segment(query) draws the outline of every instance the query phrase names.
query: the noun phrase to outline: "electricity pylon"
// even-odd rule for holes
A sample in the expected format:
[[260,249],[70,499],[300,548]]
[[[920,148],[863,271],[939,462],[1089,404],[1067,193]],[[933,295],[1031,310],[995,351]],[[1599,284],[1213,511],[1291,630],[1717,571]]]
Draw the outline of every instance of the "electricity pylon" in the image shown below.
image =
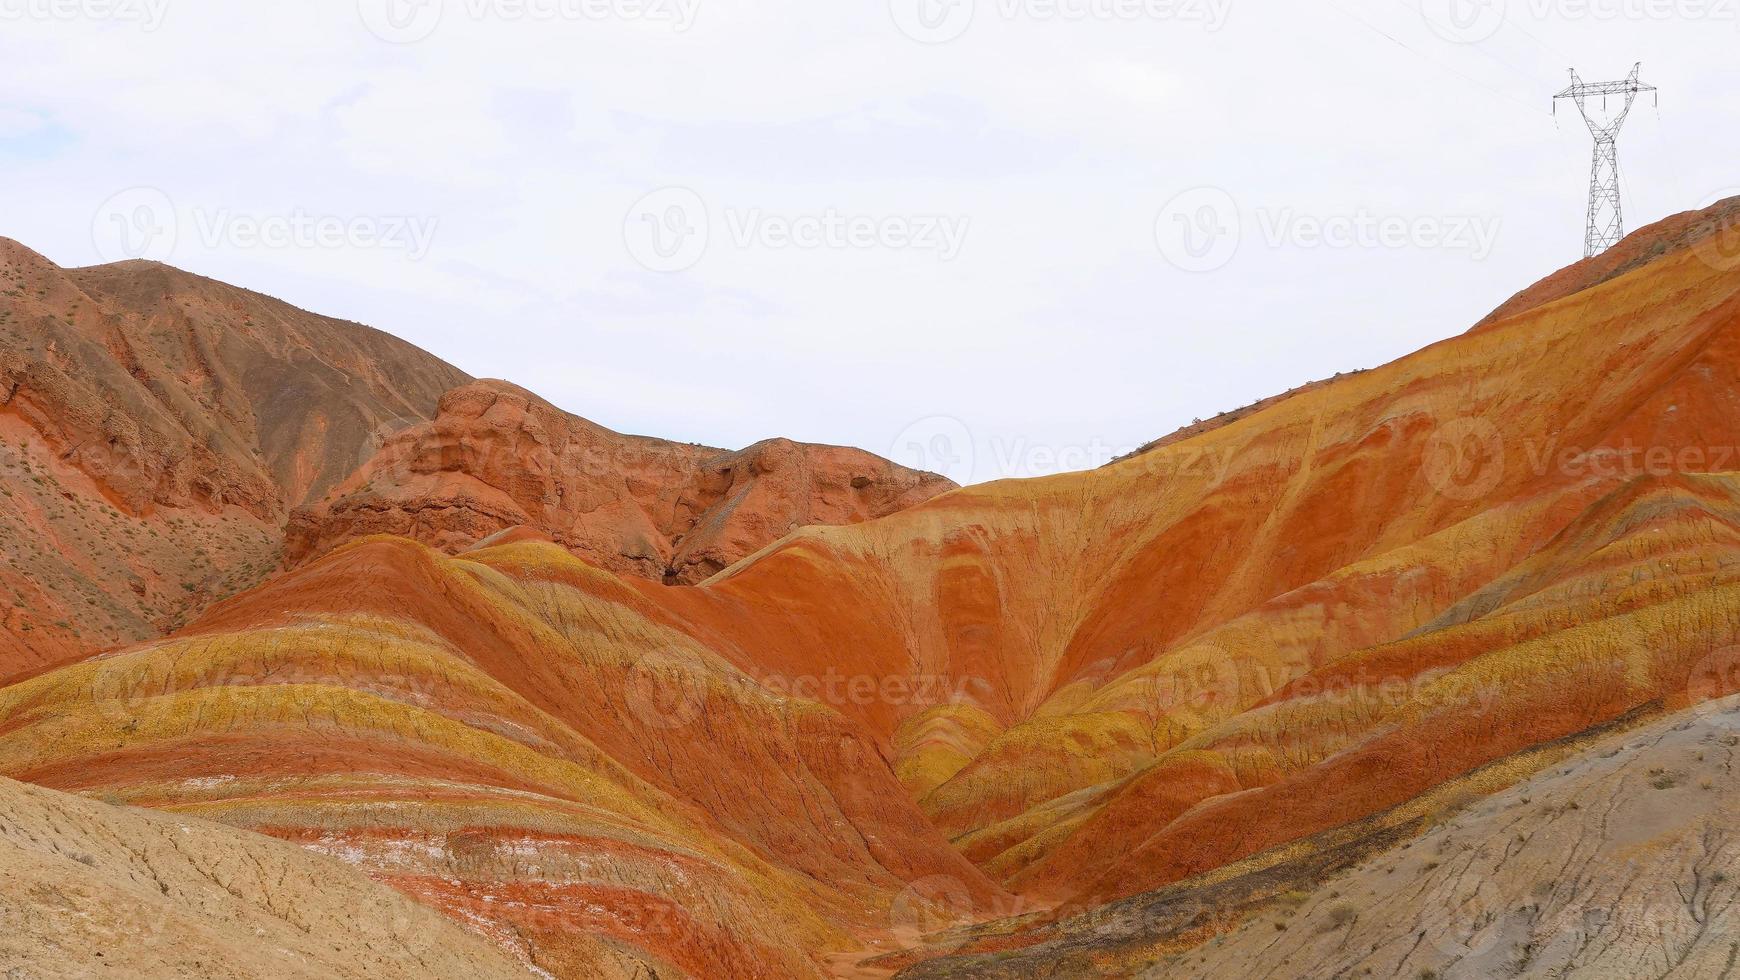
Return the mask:
[[[1570,71],[1572,84],[1554,97],[1555,114],[1558,99],[1570,98],[1575,101],[1595,141],[1586,227],[1585,258],[1599,254],[1623,238],[1623,220],[1616,146],[1617,136],[1639,92],[1657,92],[1656,87],[1639,82],[1640,62],[1625,80],[1599,83],[1583,83],[1574,68]],[[1608,96],[1624,95],[1624,105],[1617,115],[1604,123],[1591,115],[1585,100],[1592,96],[1601,96],[1604,112]]]

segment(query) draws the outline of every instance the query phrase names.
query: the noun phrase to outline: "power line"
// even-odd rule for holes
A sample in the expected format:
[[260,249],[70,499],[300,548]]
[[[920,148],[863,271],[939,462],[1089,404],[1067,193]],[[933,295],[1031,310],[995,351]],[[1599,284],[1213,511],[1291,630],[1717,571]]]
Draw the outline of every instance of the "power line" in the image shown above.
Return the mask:
[[1447,64],[1427,55],[1343,6],[1336,0],[1322,0],[1327,4],[1361,25],[1417,57],[1474,85],[1485,90],[1491,94],[1511,102],[1532,113],[1539,111],[1536,107],[1497,89]]
[[[1534,71],[1527,71],[1500,57],[1488,49],[1488,44],[1476,43],[1468,46],[1493,63],[1515,74],[1529,84],[1531,90],[1543,80],[1544,76]],[[1501,5],[1495,8],[1504,25],[1515,29],[1546,47],[1544,43],[1509,19]],[[1408,3],[1404,0],[1399,0],[1403,6],[1417,15],[1425,22],[1431,19],[1422,6]]]

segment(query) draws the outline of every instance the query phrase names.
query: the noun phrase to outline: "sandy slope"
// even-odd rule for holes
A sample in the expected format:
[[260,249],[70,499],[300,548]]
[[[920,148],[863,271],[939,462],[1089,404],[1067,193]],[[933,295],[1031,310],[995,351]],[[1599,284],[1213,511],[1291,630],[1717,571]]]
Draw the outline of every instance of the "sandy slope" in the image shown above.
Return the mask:
[[304,980],[463,977],[479,980],[533,977],[532,972],[437,914],[366,878],[341,863],[274,840],[199,820],[115,806],[0,778],[0,963],[8,980],[109,977],[258,980],[267,977]]

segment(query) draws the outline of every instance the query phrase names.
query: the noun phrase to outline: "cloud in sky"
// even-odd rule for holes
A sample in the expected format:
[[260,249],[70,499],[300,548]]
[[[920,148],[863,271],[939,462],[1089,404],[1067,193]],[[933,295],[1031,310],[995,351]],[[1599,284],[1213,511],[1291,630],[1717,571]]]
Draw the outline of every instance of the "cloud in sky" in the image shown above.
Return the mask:
[[[1308,380],[1379,363],[1465,328],[1511,293],[1578,256],[1589,141],[1579,119],[1548,107],[1573,64],[1589,79],[1620,77],[1639,59],[1664,101],[1636,110],[1620,146],[1631,228],[1740,186],[1736,22],[1723,1],[1578,0],[896,0],[844,5],[756,0],[328,0],[307,4],[237,4],[216,0],[0,0],[0,230],[69,266],[114,258],[114,228],[172,228],[171,263],[405,336],[475,374],[514,378],[571,410],[616,428],[732,447],[774,434],[901,454],[911,432],[947,418],[971,433],[974,480],[1078,464]],[[160,192],[167,206],[129,197],[119,225],[101,209],[133,187]]]

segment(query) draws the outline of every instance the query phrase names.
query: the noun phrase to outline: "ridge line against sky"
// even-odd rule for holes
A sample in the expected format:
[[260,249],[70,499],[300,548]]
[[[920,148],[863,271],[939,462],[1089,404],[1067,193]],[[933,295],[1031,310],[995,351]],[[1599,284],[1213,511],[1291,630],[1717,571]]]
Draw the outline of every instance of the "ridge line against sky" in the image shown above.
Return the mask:
[[1445,1],[1279,0],[957,0],[899,0],[821,14],[796,2],[425,0],[343,0],[298,10],[227,6],[215,0],[0,0],[0,231],[68,267],[141,255],[401,336],[477,376],[505,377],[611,429],[734,448],[773,436],[860,447],[967,482],[1092,465],[1190,422],[1343,371],[1375,366],[1465,329],[1513,293],[1579,257],[1590,138],[1578,117],[1549,112],[1571,58],[1586,80],[1622,77],[1634,61],[1661,91],[1661,111],[1640,102],[1619,144],[1629,229],[1740,191],[1740,133],[1719,124],[1740,108],[1739,21],[1728,3],[1500,0],[1463,19]]

